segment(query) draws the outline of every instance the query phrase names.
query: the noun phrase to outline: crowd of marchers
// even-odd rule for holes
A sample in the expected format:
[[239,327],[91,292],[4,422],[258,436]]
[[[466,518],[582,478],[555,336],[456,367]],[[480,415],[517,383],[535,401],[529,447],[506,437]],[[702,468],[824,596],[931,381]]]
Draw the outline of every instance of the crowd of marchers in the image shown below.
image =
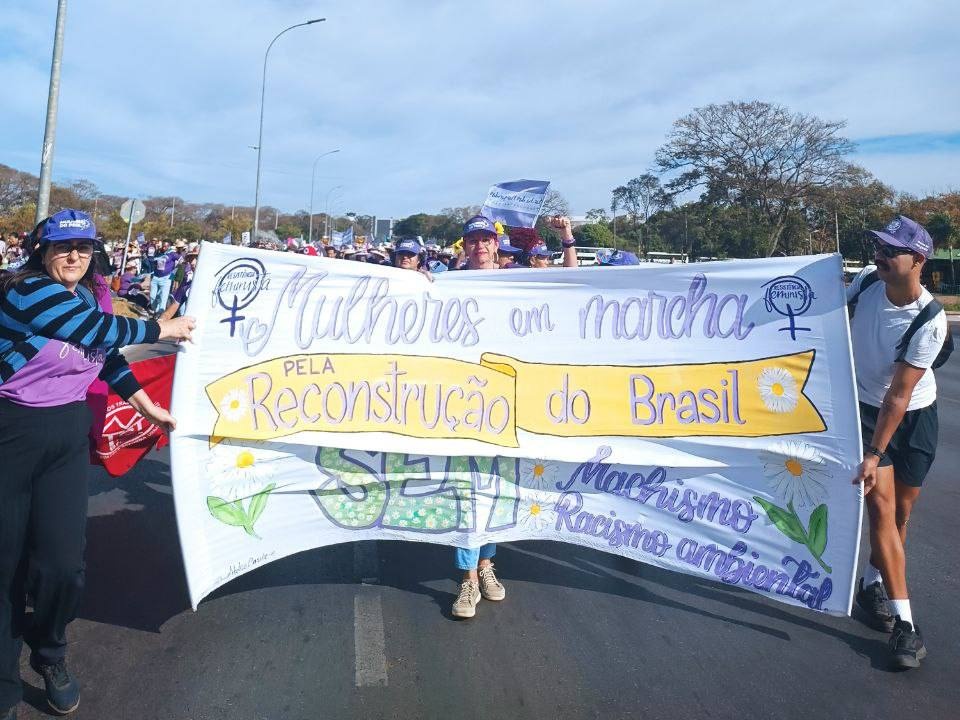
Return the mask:
[[[87,507],[88,437],[92,418],[85,399],[92,384],[101,380],[151,422],[169,431],[177,421],[144,392],[119,350],[131,344],[189,340],[196,322],[184,312],[200,248],[186,243],[139,240],[120,248],[102,243],[88,214],[66,209],[40,222],[29,235],[4,241],[3,256],[13,258],[0,276],[0,455],[6,459],[0,486],[0,720],[12,720],[22,696],[20,658],[23,641],[30,647],[29,665],[43,678],[48,704],[59,713],[69,713],[79,705],[79,684],[66,666],[67,628],[79,608],[84,582],[84,541]],[[917,666],[927,653],[907,591],[904,546],[909,518],[935,457],[938,438],[935,368],[946,361],[953,346],[944,310],[920,281],[923,266],[933,253],[933,240],[924,227],[899,215],[883,229],[870,231],[875,260],[847,288],[864,454],[853,482],[863,485],[869,517],[870,553],[855,596],[860,615],[869,625],[888,634],[891,663],[900,670]],[[520,248],[490,219],[479,214],[465,222],[461,242],[448,249],[425,245],[417,238],[399,238],[389,246],[335,247],[291,243],[277,250],[381,264],[428,273],[551,267],[555,258],[541,244]],[[480,600],[503,601],[507,593],[494,568],[495,543],[475,548],[454,548],[453,564],[461,575],[451,614],[458,618],[475,617]],[[560,264],[569,268],[579,264],[569,218],[557,216],[548,221],[562,239]],[[114,294],[141,306],[144,318],[121,317],[110,312]],[[597,256],[602,266],[638,265],[635,254],[615,249]],[[29,595],[34,612],[25,613]]]

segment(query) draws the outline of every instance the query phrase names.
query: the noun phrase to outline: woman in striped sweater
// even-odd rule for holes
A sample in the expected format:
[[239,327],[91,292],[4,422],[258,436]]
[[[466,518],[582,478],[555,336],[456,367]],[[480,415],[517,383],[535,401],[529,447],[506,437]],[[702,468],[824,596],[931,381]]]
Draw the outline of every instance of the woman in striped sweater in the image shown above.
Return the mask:
[[[89,384],[99,376],[148,420],[169,430],[176,426],[173,416],[153,403],[140,387],[119,350],[123,345],[154,342],[160,339],[188,340],[195,321],[189,316],[161,322],[136,320],[102,313],[95,298],[92,258],[97,242],[94,224],[85,213],[66,209],[39,224],[31,237],[32,250],[26,265],[0,279],[0,456],[5,467],[0,480],[0,719],[14,718],[22,693],[18,664],[23,638],[31,647],[30,665],[43,676],[49,705],[61,714],[74,710],[79,702],[79,685],[65,668],[66,627],[78,608],[84,581],[83,547],[86,522],[89,410],[84,398]],[[33,599],[32,622],[25,623],[25,599],[28,591]]]

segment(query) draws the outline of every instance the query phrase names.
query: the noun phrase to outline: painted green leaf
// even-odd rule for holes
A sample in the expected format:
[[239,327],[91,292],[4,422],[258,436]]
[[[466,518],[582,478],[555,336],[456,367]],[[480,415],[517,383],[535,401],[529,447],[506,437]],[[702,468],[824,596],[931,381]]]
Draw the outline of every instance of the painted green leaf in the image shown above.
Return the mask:
[[239,508],[233,503],[215,496],[207,496],[207,503],[208,509],[215,519],[226,524],[233,526],[242,527],[246,525],[248,521],[246,512]]
[[272,483],[264,489],[252,497],[247,513],[250,526],[254,525],[262,514],[266,506],[269,495],[276,487],[276,483]]
[[780,532],[793,541],[806,546],[807,535],[803,527],[795,513],[792,513],[774,504],[755,496],[754,498],[766,512],[771,522],[777,527]]
[[826,548],[828,537],[828,509],[826,504],[820,504],[810,515],[808,535],[809,541],[809,548],[816,557],[821,557]]
[[753,498],[764,510],[769,515],[771,508],[775,508],[784,512],[786,512],[782,508],[758,496],[754,496]]
[[806,544],[807,537],[798,519],[794,516],[788,514],[779,509],[770,515],[770,519],[781,532],[790,539],[800,544]]

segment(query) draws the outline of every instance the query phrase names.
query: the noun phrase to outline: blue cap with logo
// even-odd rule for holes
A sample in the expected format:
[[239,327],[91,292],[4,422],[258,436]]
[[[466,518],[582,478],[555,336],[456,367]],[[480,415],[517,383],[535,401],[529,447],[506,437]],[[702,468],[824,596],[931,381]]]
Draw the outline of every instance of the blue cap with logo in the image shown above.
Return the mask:
[[394,253],[404,253],[414,255],[418,255],[424,250],[423,247],[417,239],[413,238],[405,238],[396,243]]
[[617,249],[598,254],[597,259],[598,264],[602,266],[616,266],[639,265],[639,259],[634,253]]
[[519,254],[523,252],[522,249],[511,245],[509,235],[503,234],[498,236],[498,252],[513,255]]
[[38,245],[74,240],[87,240],[93,242],[97,241],[96,228],[90,216],[84,212],[72,209],[65,209],[51,216],[41,224],[36,234]]
[[552,252],[544,243],[539,243],[531,248],[528,253],[530,256],[537,257],[552,257]]
[[462,235],[465,236],[471,233],[480,232],[490,233],[496,235],[497,231],[493,221],[482,215],[476,215],[468,220],[463,227]]
[[895,219],[890,222],[883,231],[869,230],[868,232],[885,243],[893,246],[905,248],[929,258],[933,253],[933,240],[927,231],[918,222],[899,214]]

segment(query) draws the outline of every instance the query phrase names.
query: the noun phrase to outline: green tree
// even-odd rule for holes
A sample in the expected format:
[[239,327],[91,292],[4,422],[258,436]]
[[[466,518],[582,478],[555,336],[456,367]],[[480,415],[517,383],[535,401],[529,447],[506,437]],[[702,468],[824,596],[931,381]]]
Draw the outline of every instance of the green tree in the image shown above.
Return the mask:
[[418,236],[427,237],[429,234],[429,230],[431,222],[431,217],[425,213],[418,213],[402,219],[394,225],[393,234],[400,237],[407,236]]
[[953,247],[952,238],[955,231],[955,227],[952,220],[948,214],[942,211],[931,214],[924,224],[934,241],[934,247]]
[[627,245],[636,246],[642,255],[648,248],[644,237],[643,226],[652,213],[658,210],[663,206],[666,197],[656,176],[650,173],[645,173],[612,190],[611,208],[615,211],[621,208],[627,212],[627,227],[623,232]]
[[603,223],[595,222],[578,226],[573,231],[574,237],[578,245],[590,247],[615,247],[615,242],[613,234],[609,227]]
[[741,207],[752,227],[754,214],[767,226],[764,254],[773,255],[790,220],[790,215],[801,208],[805,200],[817,190],[841,183],[852,171],[844,156],[853,151],[853,144],[839,134],[845,125],[843,121],[825,121],[813,116],[792,112],[782,106],[758,101],[703,106],[675,121],[666,142],[655,154],[660,171],[674,175],[666,186],[673,196],[697,189],[702,191],[701,197],[715,204]]

